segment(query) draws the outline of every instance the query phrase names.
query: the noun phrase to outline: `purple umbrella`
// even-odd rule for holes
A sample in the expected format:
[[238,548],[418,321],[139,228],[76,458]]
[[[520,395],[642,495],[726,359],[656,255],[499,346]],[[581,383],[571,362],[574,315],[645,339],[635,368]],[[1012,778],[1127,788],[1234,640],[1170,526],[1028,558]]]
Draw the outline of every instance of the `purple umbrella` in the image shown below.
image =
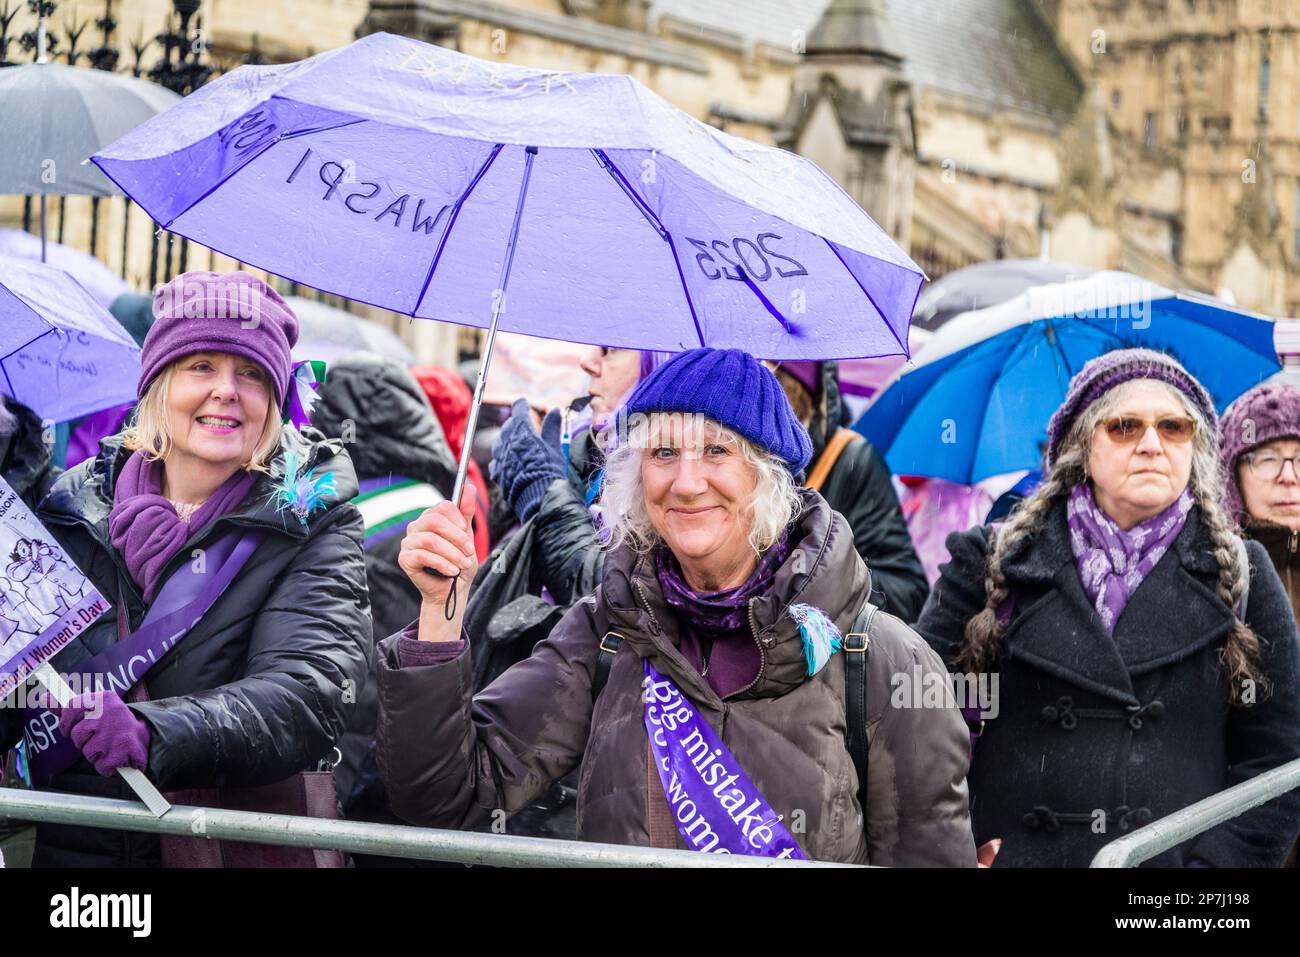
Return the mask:
[[628,76],[550,72],[480,60],[403,37],[378,34],[290,66],[242,67],[209,84],[93,157],[94,162],[165,229],[299,283],[409,315],[490,328],[469,428],[471,434],[496,327],[544,338],[669,351],[705,345],[738,348],[772,359],[832,358],[906,354],[907,326],[924,274],[820,168],[799,156],[727,135],[688,116]]
[[[45,262],[66,272],[76,279],[101,306],[108,309],[118,297],[130,291],[130,287],[97,258],[73,247],[48,240]],[[12,256],[42,262],[42,241],[40,237],[17,229],[0,228],[0,256]]]
[[45,418],[59,423],[133,400],[140,367],[140,349],[116,320],[70,275],[50,265],[9,257],[0,257],[0,389]]

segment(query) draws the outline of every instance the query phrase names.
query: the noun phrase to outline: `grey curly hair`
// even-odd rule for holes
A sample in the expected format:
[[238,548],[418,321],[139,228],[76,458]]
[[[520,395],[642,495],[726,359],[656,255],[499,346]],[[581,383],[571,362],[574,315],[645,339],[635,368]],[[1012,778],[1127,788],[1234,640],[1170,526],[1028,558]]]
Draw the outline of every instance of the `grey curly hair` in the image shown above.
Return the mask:
[[[611,548],[624,545],[639,553],[646,553],[662,542],[651,522],[645,502],[645,490],[641,472],[642,459],[663,427],[678,433],[680,421],[673,428],[667,421],[679,413],[655,413],[639,417],[627,432],[627,438],[617,444],[607,456],[600,505],[610,535],[605,545]],[[799,514],[800,502],[793,478],[782,459],[705,416],[694,416],[693,428],[716,428],[718,445],[734,443],[746,462],[755,470],[756,483],[745,509],[751,520],[748,538],[750,546],[760,555],[775,543],[783,531]]]
[[[985,566],[985,607],[966,622],[964,638],[956,659],[958,666],[969,673],[991,670],[997,661],[1003,629],[996,613],[1011,594],[1002,570],[1003,559],[1019,541],[1040,531],[1051,507],[1089,477],[1087,466],[1097,424],[1112,416],[1127,393],[1130,382],[1109,391],[1076,419],[1043,483],[1011,515],[996,533]],[[1203,413],[1180,391],[1162,382],[1156,382],[1176,398],[1196,424],[1189,485],[1213,545],[1213,554],[1219,568],[1217,594],[1234,613],[1246,586],[1238,565],[1238,547],[1231,523],[1221,505],[1222,483],[1218,459],[1217,435]],[[1220,659],[1234,705],[1240,705],[1248,680],[1263,684],[1258,668],[1260,641],[1251,628],[1238,617],[1227,637]],[[1132,380],[1136,382],[1154,382],[1158,380]]]

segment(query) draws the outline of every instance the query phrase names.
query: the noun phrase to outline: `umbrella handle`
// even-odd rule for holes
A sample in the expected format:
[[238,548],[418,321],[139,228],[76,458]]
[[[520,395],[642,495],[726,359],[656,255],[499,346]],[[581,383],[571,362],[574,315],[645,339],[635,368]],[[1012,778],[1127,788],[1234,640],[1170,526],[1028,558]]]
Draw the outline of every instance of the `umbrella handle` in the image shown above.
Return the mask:
[[[461,453],[451,499],[457,508],[466,482],[473,440],[500,317],[505,307],[506,295],[533,164],[538,152],[538,147],[528,145],[525,149],[524,166],[516,208],[509,236],[498,288],[499,292],[494,298],[492,318],[478,371],[476,385],[466,424]],[[457,602],[456,596],[459,576],[448,576],[426,567],[428,573],[444,578],[453,578],[444,609],[446,620],[451,621],[455,617]]]

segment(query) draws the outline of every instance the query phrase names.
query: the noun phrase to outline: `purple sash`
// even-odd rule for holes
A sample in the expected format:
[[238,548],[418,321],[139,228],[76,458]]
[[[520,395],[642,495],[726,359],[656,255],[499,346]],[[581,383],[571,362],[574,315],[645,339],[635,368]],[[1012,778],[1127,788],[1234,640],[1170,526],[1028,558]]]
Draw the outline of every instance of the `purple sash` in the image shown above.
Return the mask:
[[798,859],[808,858],[722,741],[670,679],[661,676],[647,658],[644,662],[645,723],[651,748],[671,813],[679,831],[689,848],[705,852]]
[[[164,583],[139,628],[89,660],[76,664],[80,677],[74,689],[81,692],[102,688],[114,690],[123,697],[160,659],[178,643],[218,599],[264,538],[264,530],[230,531],[204,550],[202,568],[195,569],[193,564],[176,570]],[[34,786],[47,786],[51,778],[76,763],[82,757],[79,748],[59,734],[59,711],[25,707],[23,719],[23,752]]]

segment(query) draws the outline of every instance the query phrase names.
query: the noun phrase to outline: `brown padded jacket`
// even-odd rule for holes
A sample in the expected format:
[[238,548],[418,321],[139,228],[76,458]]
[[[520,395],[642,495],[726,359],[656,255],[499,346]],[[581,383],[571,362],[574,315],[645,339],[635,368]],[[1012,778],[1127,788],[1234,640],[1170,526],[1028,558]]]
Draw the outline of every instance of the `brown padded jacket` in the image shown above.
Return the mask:
[[[609,554],[598,591],[574,606],[535,651],[473,698],[469,649],[445,664],[399,667],[395,635],[381,644],[377,670],[381,711],[377,737],[380,765],[395,813],[415,825],[466,828],[489,821],[496,810],[514,814],[581,762],[577,831],[583,840],[650,846],[649,802],[664,802],[662,784],[649,774],[642,698],[643,658],[672,680],[720,736],[811,859],[891,866],[975,866],[965,777],[970,759],[968,728],[955,706],[943,663],[918,635],[892,615],[877,614],[871,626],[867,671],[868,770],[866,827],[857,798],[858,780],[846,743],[843,653],[809,678],[801,637],[787,610],[796,601],[824,610],[842,632],[849,630],[870,589],[869,575],[854,547],[852,531],[815,491],[803,490],[795,546],[766,593],[750,601],[751,624],[763,662],[754,684],[722,700],[679,652],[676,615],[662,598],[650,558],[620,547]],[[592,686],[601,638],[612,631],[624,639],[593,711]],[[904,680],[917,686],[944,680],[943,706],[891,693]]]

